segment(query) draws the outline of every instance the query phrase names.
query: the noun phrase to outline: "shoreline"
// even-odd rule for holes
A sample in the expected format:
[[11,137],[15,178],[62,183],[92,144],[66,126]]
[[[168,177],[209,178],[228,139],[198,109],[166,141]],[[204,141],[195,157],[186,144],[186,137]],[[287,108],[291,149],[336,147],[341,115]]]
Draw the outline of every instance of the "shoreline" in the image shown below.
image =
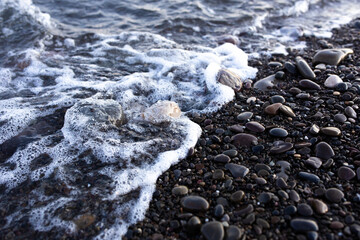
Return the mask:
[[[360,236],[360,194],[357,190],[360,186],[360,130],[359,124],[360,84],[360,19],[334,30],[331,39],[318,39],[314,37],[300,37],[308,44],[305,50],[291,50],[287,56],[273,56],[263,62],[259,60],[250,60],[248,65],[259,69],[255,81],[277,73],[279,78],[283,75],[281,82],[271,90],[264,92],[253,89],[243,89],[237,93],[235,99],[215,113],[193,117],[192,120],[200,125],[203,132],[194,150],[194,154],[179,162],[159,177],[154,195],[144,220],[130,227],[123,239],[206,239],[211,235],[213,239],[259,239],[354,239]],[[315,70],[316,76],[312,83],[306,82],[299,83],[304,77],[299,72],[291,73],[291,66],[285,62],[295,63],[295,57],[300,56],[315,69],[311,62],[317,49],[350,48],[355,51],[336,66],[320,66]],[[350,85],[342,84],[336,89],[323,86],[328,75],[337,75]],[[276,108],[273,116],[265,112],[265,108],[271,104],[280,102],[293,110],[295,116],[285,110],[279,113]],[[208,204],[191,199],[192,210],[184,202],[184,197],[194,195],[202,197]],[[292,145],[289,150],[277,152],[274,147],[281,148],[286,144],[276,141],[282,141]],[[240,133],[250,134],[237,141],[233,137]],[[352,108],[357,115],[352,118],[348,107]],[[323,156],[331,150],[335,156]],[[253,145],[251,136],[255,137],[258,143]],[[331,147],[324,146],[319,144],[324,141]],[[249,125],[244,129],[247,122],[256,122]],[[322,130],[317,132],[315,124]]]

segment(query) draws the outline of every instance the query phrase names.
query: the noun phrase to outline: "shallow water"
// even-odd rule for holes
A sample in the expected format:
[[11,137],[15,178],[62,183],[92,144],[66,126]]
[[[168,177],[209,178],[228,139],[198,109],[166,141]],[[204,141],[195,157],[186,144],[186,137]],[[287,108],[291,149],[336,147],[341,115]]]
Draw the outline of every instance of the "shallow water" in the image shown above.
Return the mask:
[[[331,27],[344,23],[359,15],[359,11],[352,7],[360,2],[355,0],[333,1],[180,1],[85,1],[49,0],[20,1],[0,0],[0,198],[0,207],[5,214],[5,219],[0,222],[0,234],[21,225],[31,234],[48,234],[58,239],[62,232],[75,236],[81,225],[79,221],[86,216],[93,219],[95,227],[91,235],[100,239],[111,239],[122,236],[130,224],[142,219],[151,199],[157,177],[174,163],[187,156],[189,149],[195,145],[201,133],[200,127],[188,119],[188,114],[200,114],[215,111],[234,98],[234,90],[215,81],[218,71],[223,68],[229,69],[237,74],[244,80],[254,78],[257,70],[247,66],[248,57],[284,51],[286,46],[298,46],[302,43],[293,40],[305,33],[328,37]],[[148,121],[146,110],[159,101],[175,101],[183,112],[179,119],[165,116],[161,121]],[[217,46],[217,38],[225,33],[240,37],[239,48],[229,43]]]

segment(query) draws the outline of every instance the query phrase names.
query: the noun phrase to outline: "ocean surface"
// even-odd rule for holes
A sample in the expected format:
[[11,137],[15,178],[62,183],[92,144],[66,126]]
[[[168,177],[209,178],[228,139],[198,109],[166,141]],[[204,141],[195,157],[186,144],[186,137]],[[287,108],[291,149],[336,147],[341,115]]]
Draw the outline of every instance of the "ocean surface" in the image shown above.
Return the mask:
[[[360,16],[360,0],[273,0],[269,1],[213,0],[184,1],[178,0],[101,0],[97,1],[83,0],[0,0],[0,208],[6,213],[0,221],[0,235],[7,229],[14,229],[20,225],[32,232],[59,237],[64,233],[76,235],[81,219],[88,217],[96,230],[95,239],[116,239],[125,234],[129,225],[143,219],[155,188],[156,179],[173,164],[186,157],[190,148],[195,145],[201,133],[200,126],[189,120],[188,115],[213,112],[234,98],[234,90],[216,81],[218,70],[225,68],[237,73],[243,80],[255,78],[257,69],[248,66],[248,58],[259,58],[273,54],[286,54],[286,48],[304,48],[304,43],[296,40],[303,35],[331,37],[330,30]],[[237,36],[239,40],[236,44],[224,43],[225,35]]]

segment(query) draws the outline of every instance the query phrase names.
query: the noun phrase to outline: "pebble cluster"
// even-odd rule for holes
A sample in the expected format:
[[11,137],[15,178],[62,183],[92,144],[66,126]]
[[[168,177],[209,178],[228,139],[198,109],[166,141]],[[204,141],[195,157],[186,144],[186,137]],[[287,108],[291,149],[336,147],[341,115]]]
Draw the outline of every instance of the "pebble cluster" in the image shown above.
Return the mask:
[[203,133],[196,146],[189,153],[189,157],[172,167],[159,178],[152,202],[144,220],[130,228],[124,239],[205,239],[209,240],[262,239],[360,239],[360,128],[359,124],[360,86],[360,36],[359,19],[333,32],[334,36],[327,40],[308,37],[301,39],[307,42],[308,48],[303,51],[289,49],[289,56],[273,56],[265,60],[253,60],[249,63],[260,70],[254,87],[245,86],[236,94],[236,99],[216,113],[204,116],[195,114],[191,118],[202,127]]

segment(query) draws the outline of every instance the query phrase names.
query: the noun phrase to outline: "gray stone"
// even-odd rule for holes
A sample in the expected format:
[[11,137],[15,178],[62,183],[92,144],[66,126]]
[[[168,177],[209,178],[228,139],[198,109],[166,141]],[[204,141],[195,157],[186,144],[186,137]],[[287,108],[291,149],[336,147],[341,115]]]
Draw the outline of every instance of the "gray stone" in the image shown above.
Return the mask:
[[317,214],[326,214],[324,213],[328,212],[328,207],[323,201],[316,199],[315,199],[311,201],[311,204]]
[[304,172],[300,172],[299,175],[299,177],[303,179],[311,182],[318,183],[320,182],[320,178],[316,175],[311,173]]
[[264,132],[265,131],[265,127],[259,123],[254,121],[253,121],[246,123],[245,127],[251,131],[258,133]]
[[243,198],[245,194],[243,191],[240,190],[235,192],[231,195],[230,200],[233,202],[237,203],[241,202],[241,201]]
[[235,91],[239,91],[241,89],[242,85],[242,81],[240,77],[235,73],[227,69],[220,69],[217,75],[217,81],[224,85],[228,86],[235,90]]
[[316,83],[312,81],[307,79],[302,79],[304,80],[299,81],[299,84],[302,88],[316,90],[321,90],[320,84],[319,86],[317,83]]
[[310,205],[309,207],[309,205],[305,203],[302,203],[297,206],[298,212],[299,214],[303,216],[308,217],[313,215],[313,211],[311,207]]
[[349,117],[356,119],[357,118],[357,114],[354,109],[350,106],[347,106],[345,109],[345,114]]
[[214,213],[215,217],[220,218],[223,216],[225,212],[224,209],[223,205],[220,204],[216,205],[216,206],[214,210]]
[[275,75],[271,75],[267,77],[259,80],[256,82],[255,83],[253,87],[260,90],[265,91],[269,90],[270,89],[274,86],[275,79]]
[[318,51],[315,55],[313,59],[313,64],[324,63],[330,65],[338,65],[348,54],[352,54],[354,50],[350,49],[342,48],[344,49],[327,49]]
[[297,68],[302,76],[305,78],[310,79],[312,80],[316,78],[316,76],[315,74],[308,64],[303,58],[298,56],[297,58],[296,56],[296,64]]
[[330,88],[335,88],[338,84],[343,82],[341,78],[339,76],[335,75],[330,75],[325,81],[324,83],[325,87]]
[[343,114],[337,114],[334,116],[334,120],[338,122],[343,123],[347,120],[347,117]]
[[265,204],[271,201],[273,194],[268,192],[264,192],[262,193],[258,196],[258,200],[260,203],[264,203]]
[[313,124],[310,129],[310,133],[315,135],[319,133],[320,131],[320,129],[318,125],[314,124]]
[[343,180],[349,180],[353,179],[356,175],[356,174],[351,168],[344,166],[343,166],[339,168],[337,174],[338,172],[338,177]]
[[316,169],[320,168],[322,164],[322,160],[320,158],[316,157],[311,157],[309,158],[305,161],[306,165],[307,165],[311,167]]
[[325,197],[331,202],[337,203],[341,202],[341,200],[344,196],[343,192],[338,189],[334,188],[329,188],[331,189],[327,189],[325,193]]
[[323,127],[322,129],[321,127],[321,132],[326,135],[336,137],[336,136],[340,136],[341,134],[341,133],[340,129],[339,129],[335,127]]
[[317,224],[315,221],[307,219],[296,218],[296,219],[291,220],[290,224],[292,228],[296,231],[301,232],[318,231],[319,229]]
[[279,95],[275,95],[271,97],[270,100],[271,103],[285,103],[285,98],[283,96]]
[[220,180],[224,179],[224,174],[223,170],[219,169],[216,169],[213,174],[213,179],[216,180]]
[[214,161],[220,163],[226,163],[230,162],[231,158],[230,160],[230,157],[224,154],[220,154],[216,156],[215,155]]
[[270,135],[276,137],[284,137],[288,136],[288,132],[284,129],[280,128],[272,128],[269,132]]
[[290,190],[289,195],[290,199],[295,202],[299,202],[300,201],[300,197],[298,193],[294,190]]
[[220,222],[214,221],[204,224],[201,228],[201,232],[205,239],[208,240],[222,240],[224,237],[224,230],[223,226]]
[[175,195],[186,195],[188,192],[188,188],[185,186],[176,186],[178,187],[174,187],[172,190],[172,193]]
[[198,212],[205,211],[209,208],[209,204],[207,200],[202,197],[198,196],[186,196],[188,197],[183,197],[181,200],[181,204],[184,209],[191,212]]
[[234,178],[242,178],[246,176],[249,171],[249,169],[241,165],[230,163],[229,163],[225,165],[225,168],[230,171]]
[[238,240],[243,236],[244,232],[244,230],[237,227],[238,226],[231,225],[231,227],[230,225],[226,231],[226,240]]
[[231,139],[234,145],[238,147],[242,146],[246,146],[250,147],[252,145],[256,145],[258,140],[257,139],[256,137],[250,134],[243,133],[239,133],[232,137]]
[[316,145],[315,153],[316,151],[316,156],[318,157],[326,160],[334,156],[335,154],[332,148],[328,143],[324,142],[321,142]]
[[293,148],[293,144],[288,142],[282,142],[277,144],[272,147],[271,146],[270,153],[277,154],[281,153],[286,152]]
[[225,155],[226,155],[230,157],[236,157],[238,153],[237,150],[233,149],[229,149],[231,150],[227,150],[222,153]]
[[250,119],[251,117],[252,119],[253,113],[251,112],[242,112],[244,113],[240,113],[237,117],[238,120],[241,121],[246,121]]

